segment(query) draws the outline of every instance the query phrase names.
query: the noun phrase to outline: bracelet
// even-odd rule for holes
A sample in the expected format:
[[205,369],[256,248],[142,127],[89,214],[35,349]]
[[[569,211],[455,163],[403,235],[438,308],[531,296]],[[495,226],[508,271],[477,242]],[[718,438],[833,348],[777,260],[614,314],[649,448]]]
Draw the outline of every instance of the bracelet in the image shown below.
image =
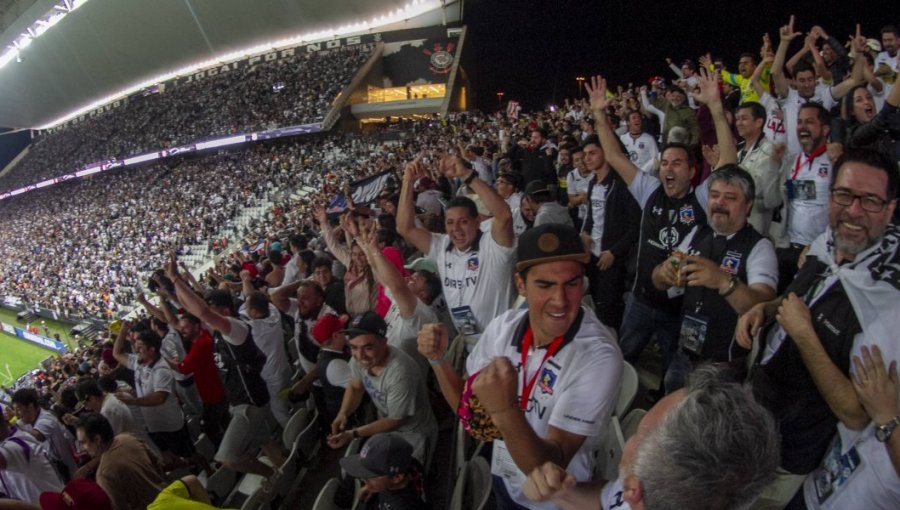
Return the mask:
[[428,363],[432,366],[440,366],[447,357],[445,352],[439,358],[435,359],[428,359]]
[[471,183],[477,176],[477,172],[473,171],[469,174],[470,175],[461,181],[467,186],[471,184]]
[[724,293],[719,292],[722,297],[727,297],[735,291],[738,286],[739,281],[737,276],[732,275],[729,282],[729,286]]

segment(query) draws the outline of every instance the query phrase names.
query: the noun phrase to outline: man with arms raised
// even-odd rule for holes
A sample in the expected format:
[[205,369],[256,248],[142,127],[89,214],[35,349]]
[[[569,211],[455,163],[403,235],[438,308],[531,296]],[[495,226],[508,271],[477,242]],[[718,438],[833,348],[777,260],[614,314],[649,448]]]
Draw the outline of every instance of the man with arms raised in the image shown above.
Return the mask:
[[405,169],[398,213],[398,232],[427,257],[436,263],[443,283],[443,293],[458,331],[463,336],[477,338],[492,319],[507,310],[512,301],[512,263],[515,253],[515,238],[512,226],[512,215],[506,202],[457,156],[447,155],[440,160],[440,171],[449,178],[459,178],[476,193],[492,215],[490,232],[484,235],[479,228],[478,211],[474,202],[464,197],[457,197],[449,201],[445,210],[445,223],[447,234],[434,234],[414,224],[413,185],[417,175],[425,171],[419,157]]
[[[691,188],[691,181],[697,169],[689,147],[679,144],[668,144],[662,151],[658,178],[643,172],[621,151],[618,140],[609,123],[607,112],[606,81],[597,75],[587,86],[603,152],[611,167],[620,175],[643,210],[640,230],[635,284],[627,301],[620,331],[620,342],[625,360],[634,363],[655,332],[664,354],[666,365],[673,358],[677,346],[680,323],[681,295],[655,289],[651,276],[654,268],[668,258],[688,233],[697,225],[706,224],[708,187],[704,184],[696,190]],[[701,92],[696,98],[709,106],[720,142],[720,165],[734,162],[736,155],[730,131],[725,118],[716,80],[704,70],[700,84]]]
[[525,474],[546,462],[567,466],[581,482],[590,479],[591,451],[606,433],[608,420],[615,402],[622,369],[622,358],[612,330],[602,324],[594,314],[580,306],[584,290],[583,278],[589,257],[573,228],[548,223],[525,232],[518,247],[515,281],[519,292],[527,298],[528,309],[509,310],[492,321],[466,362],[466,374],[456,373],[446,356],[448,340],[445,329],[439,324],[426,325],[419,334],[419,350],[431,363],[443,395],[453,409],[460,404],[472,406],[472,400],[462,396],[467,379],[475,396],[504,439],[494,441],[492,468],[494,479],[492,487],[499,508],[554,508],[531,502],[521,493]]

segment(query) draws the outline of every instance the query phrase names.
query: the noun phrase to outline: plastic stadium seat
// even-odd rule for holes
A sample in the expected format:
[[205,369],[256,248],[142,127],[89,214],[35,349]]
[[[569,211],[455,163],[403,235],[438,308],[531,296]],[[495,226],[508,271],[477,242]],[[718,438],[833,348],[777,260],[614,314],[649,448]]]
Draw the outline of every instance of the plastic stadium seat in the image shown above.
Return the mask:
[[221,468],[208,478],[206,485],[207,490],[213,503],[220,504],[229,496],[237,482],[238,478],[238,474],[232,470]]
[[616,416],[611,416],[606,436],[600,448],[596,453],[595,463],[593,479],[614,480],[618,479],[618,470],[621,459],[625,441],[619,420]]
[[331,478],[325,485],[319,493],[311,510],[342,510],[341,508],[334,504],[333,500],[340,483],[338,478]]
[[614,412],[614,416],[623,416],[630,408],[638,391],[639,383],[638,375],[636,370],[629,362],[623,362],[623,368],[618,396],[616,406]]
[[285,426],[282,435],[282,442],[284,447],[289,451],[292,449],[296,439],[299,435],[309,424],[309,410],[304,408],[297,411],[291,416],[288,422]]
[[490,496],[492,479],[488,462],[482,457],[476,456],[464,465],[457,480],[449,507],[450,510],[482,510],[486,506]]

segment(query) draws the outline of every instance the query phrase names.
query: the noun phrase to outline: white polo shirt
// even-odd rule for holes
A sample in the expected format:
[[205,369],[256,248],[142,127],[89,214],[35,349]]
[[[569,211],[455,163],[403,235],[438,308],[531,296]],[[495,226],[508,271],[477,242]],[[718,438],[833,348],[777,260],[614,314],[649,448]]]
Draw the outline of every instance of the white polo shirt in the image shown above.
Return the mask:
[[792,157],[786,158],[783,172],[795,190],[795,198],[788,197],[789,217],[787,231],[790,242],[808,246],[820,235],[825,232],[828,222],[828,201],[831,178],[832,164],[826,151],[810,161],[808,157],[801,153]]
[[138,399],[159,391],[166,393],[166,398],[162,405],[150,407],[142,406],[136,408],[141,411],[144,421],[149,432],[172,432],[180,430],[184,425],[184,416],[175,396],[174,387],[174,372],[161,358],[151,367],[141,364],[135,354],[128,354],[128,368],[134,371],[135,383],[135,393]]
[[452,319],[459,333],[467,335],[479,335],[491,320],[508,309],[513,299],[513,276],[516,248],[515,243],[509,247],[500,246],[493,238],[491,232],[482,232],[473,245],[466,251],[460,251],[452,244],[447,234],[431,234],[431,242],[427,257],[436,263],[441,278],[444,296],[450,310]]
[[[615,332],[602,324],[591,311],[582,309],[581,320],[576,331],[567,333],[567,339],[560,350],[544,362],[544,349],[533,349],[527,358],[527,377],[531,377],[540,370],[524,415],[528,423],[539,437],[546,437],[550,426],[587,438],[566,468],[578,481],[590,481],[592,465],[591,451],[605,435],[608,421],[616,402],[623,363]],[[498,317],[489,324],[482,337],[466,361],[467,374],[473,375],[481,370],[495,357],[506,357],[521,371],[520,338],[515,338],[529,310],[511,310]],[[517,470],[503,479],[511,498],[519,504],[535,509],[554,509],[553,504],[532,502],[523,495],[522,486],[526,475]],[[523,386],[522,378],[518,378],[519,384],[518,396],[522,396]],[[495,446],[495,462],[499,462],[497,451]]]

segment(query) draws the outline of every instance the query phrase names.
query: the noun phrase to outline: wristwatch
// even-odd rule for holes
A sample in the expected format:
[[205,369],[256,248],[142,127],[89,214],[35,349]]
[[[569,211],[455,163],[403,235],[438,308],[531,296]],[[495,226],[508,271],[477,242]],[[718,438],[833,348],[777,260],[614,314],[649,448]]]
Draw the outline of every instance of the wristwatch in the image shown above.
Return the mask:
[[354,427],[351,431],[352,438],[355,439],[359,438],[358,430],[355,428]]
[[733,293],[736,289],[738,285],[739,281],[736,275],[731,274],[729,281],[729,285],[725,292],[720,292],[721,297],[727,297]]
[[900,427],[900,415],[893,418],[883,425],[879,426],[876,426],[875,433],[876,439],[880,442],[887,442],[892,434],[895,428]]

